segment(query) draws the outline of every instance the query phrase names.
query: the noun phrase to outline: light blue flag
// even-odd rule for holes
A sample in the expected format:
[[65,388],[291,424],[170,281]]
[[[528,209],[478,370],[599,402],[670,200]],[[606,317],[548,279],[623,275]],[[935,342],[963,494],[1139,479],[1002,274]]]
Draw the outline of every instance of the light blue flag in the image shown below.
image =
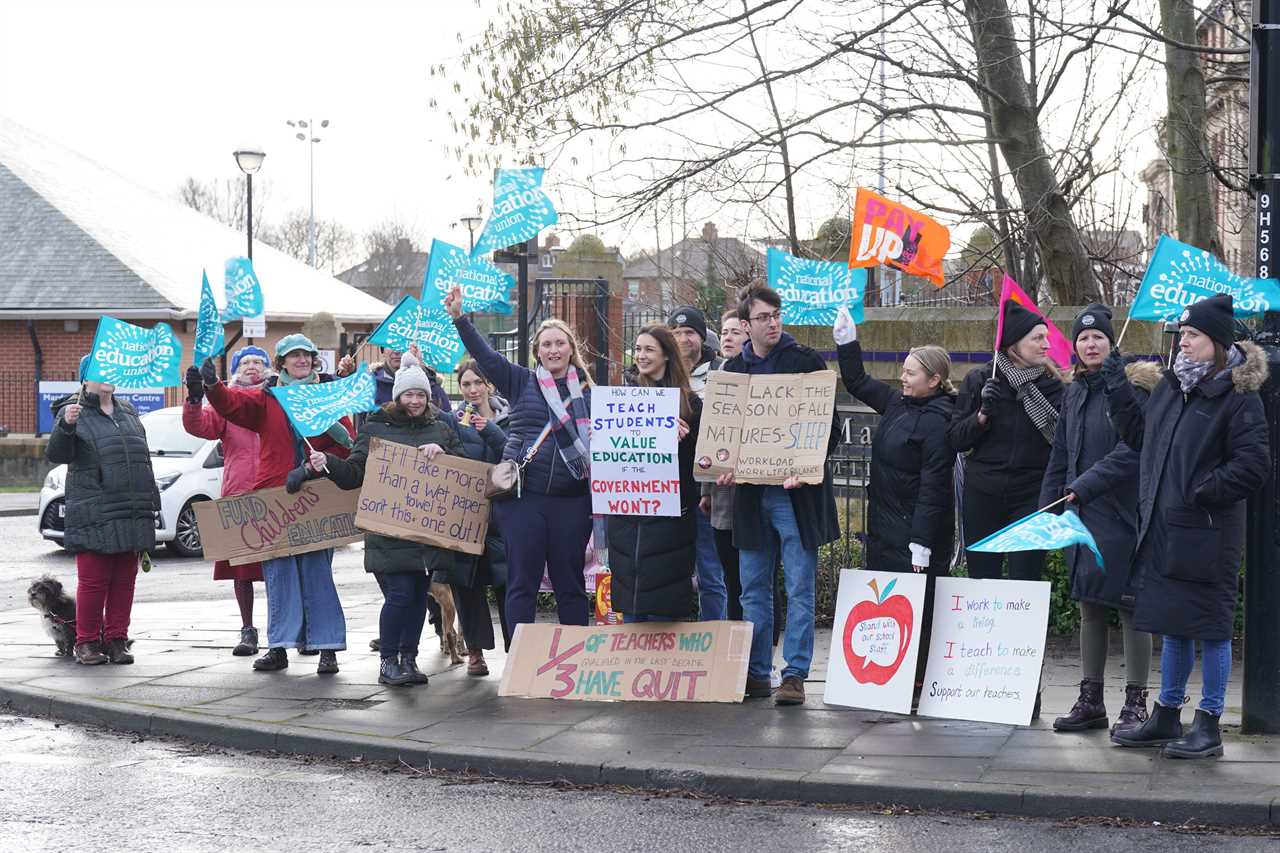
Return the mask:
[[538,235],[543,229],[558,222],[558,215],[551,201],[541,188],[544,172],[544,168],[499,169],[495,178],[493,209],[471,253],[474,257],[523,242]]
[[1269,310],[1280,310],[1280,280],[1248,278],[1237,275],[1209,252],[1178,241],[1167,235],[1161,235],[1130,310],[1132,319],[1156,321],[1177,320],[1188,306],[1213,296],[1229,292],[1233,298],[1233,313],[1238,316],[1254,316]]
[[461,248],[437,239],[432,243],[422,291],[422,302],[427,306],[439,304],[454,285],[460,285],[463,297],[462,311],[510,314],[509,293],[515,286],[515,278],[483,258],[472,258]]
[[376,383],[370,370],[366,366],[350,376],[334,381],[301,385],[273,386],[268,389],[277,399],[297,432],[304,436],[316,436],[324,433],[344,416],[357,412],[376,410],[375,391]]
[[407,351],[411,344],[418,343],[425,363],[438,370],[451,371],[458,363],[464,352],[463,344],[451,319],[439,304],[434,309],[412,296],[405,296],[388,317],[370,334],[369,342],[400,352]]
[[225,345],[225,336],[224,329],[206,272],[202,274],[202,286],[195,333],[193,343],[193,363],[199,366],[208,358],[214,357],[221,353]]
[[235,257],[226,259],[224,273],[224,282],[226,305],[223,315],[224,322],[249,317],[257,317],[263,313],[264,305],[260,283],[253,268],[252,262],[247,257]]
[[1076,513],[1069,510],[1058,515],[1043,511],[1035,512],[994,533],[971,546],[966,550],[988,553],[1003,553],[1032,550],[1052,550],[1080,544],[1087,546],[1092,552],[1100,569],[1104,569],[1103,558],[1092,535]]
[[768,278],[769,286],[781,295],[783,316],[789,325],[834,325],[839,307],[846,306],[855,322],[864,322],[864,300],[867,277],[865,268],[851,269],[844,263],[799,258],[775,248],[769,248],[767,254]]
[[85,376],[87,380],[105,382],[119,388],[169,387],[179,385],[182,381],[180,364],[183,347],[169,325],[160,322],[148,330],[104,315],[98,324]]

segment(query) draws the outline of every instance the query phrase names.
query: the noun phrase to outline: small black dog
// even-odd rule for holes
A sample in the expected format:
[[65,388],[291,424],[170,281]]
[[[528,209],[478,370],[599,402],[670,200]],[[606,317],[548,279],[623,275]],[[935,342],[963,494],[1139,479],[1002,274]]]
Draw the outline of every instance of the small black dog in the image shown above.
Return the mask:
[[57,648],[56,655],[60,657],[73,657],[76,638],[76,607],[75,600],[65,592],[62,583],[53,577],[46,575],[32,583],[27,592],[29,604],[41,613],[43,629],[54,641]]

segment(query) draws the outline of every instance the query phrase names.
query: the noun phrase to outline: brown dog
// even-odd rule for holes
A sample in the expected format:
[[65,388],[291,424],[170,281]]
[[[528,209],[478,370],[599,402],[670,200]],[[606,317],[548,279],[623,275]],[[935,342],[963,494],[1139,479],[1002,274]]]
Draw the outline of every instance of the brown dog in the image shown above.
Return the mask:
[[447,584],[432,582],[430,586],[430,596],[435,599],[440,608],[440,632],[441,653],[449,656],[451,664],[456,665],[463,663],[462,655],[466,653],[457,625],[457,612],[451,589]]

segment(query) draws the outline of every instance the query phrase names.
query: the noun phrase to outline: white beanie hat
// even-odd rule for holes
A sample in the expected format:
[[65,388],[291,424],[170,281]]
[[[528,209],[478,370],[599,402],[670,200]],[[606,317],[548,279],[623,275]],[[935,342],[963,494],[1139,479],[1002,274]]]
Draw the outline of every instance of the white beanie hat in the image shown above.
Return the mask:
[[392,399],[398,401],[401,394],[406,390],[415,389],[424,391],[430,400],[431,392],[430,383],[418,360],[409,351],[402,354],[401,367],[396,371],[392,394]]

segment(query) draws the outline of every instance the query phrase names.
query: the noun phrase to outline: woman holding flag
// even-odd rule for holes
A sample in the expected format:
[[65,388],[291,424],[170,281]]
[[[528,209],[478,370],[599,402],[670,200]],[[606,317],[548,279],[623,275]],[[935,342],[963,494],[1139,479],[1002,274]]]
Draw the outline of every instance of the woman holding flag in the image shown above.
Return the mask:
[[[1079,697],[1068,714],[1053,721],[1056,731],[1082,731],[1107,727],[1109,721],[1102,693],[1108,652],[1109,612],[1118,611],[1123,633],[1126,684],[1124,704],[1111,734],[1138,727],[1147,717],[1147,687],[1151,654],[1151,636],[1133,627],[1134,596],[1130,582],[1137,527],[1137,489],[1138,453],[1119,439],[1110,421],[1101,367],[1115,340],[1111,308],[1092,303],[1075,318],[1071,332],[1077,365],[1066,391],[1048,466],[1038,503],[1047,506],[1065,497],[1068,511],[1076,511],[1101,550],[1104,562],[1101,567],[1089,548],[1076,546],[1066,549],[1066,562],[1070,572],[1072,597],[1079,602],[1082,675]],[[1124,370],[1137,404],[1142,405],[1159,378],[1159,366],[1153,362],[1133,361]]]
[[[354,435],[349,417],[344,417],[324,434],[307,440],[296,434],[283,408],[268,389],[275,385],[313,384],[328,380],[317,371],[319,349],[303,334],[289,334],[276,345],[275,367],[279,374],[259,388],[232,388],[219,381],[211,358],[200,367],[206,396],[212,408],[230,423],[256,432],[259,437],[259,459],[253,490],[283,486],[295,492],[306,480],[317,475],[303,465],[308,456],[308,447],[344,458],[352,447]],[[264,561],[263,567],[268,603],[268,651],[253,662],[254,670],[275,671],[288,667],[286,648],[319,651],[318,674],[338,673],[336,651],[345,649],[345,618],[332,577],[332,549],[323,549]]]
[[[1247,498],[1262,485],[1270,468],[1268,427],[1258,391],[1269,375],[1265,353],[1253,343],[1234,343],[1233,299],[1225,293],[1195,303],[1181,313],[1179,354],[1144,406],[1131,391],[1118,350],[1109,355],[1101,368],[1115,425],[1124,442],[1140,452],[1137,535],[1134,578],[1138,590],[1133,619],[1135,629],[1162,634],[1161,691],[1149,719],[1139,727],[1112,735],[1113,742],[1126,747],[1163,747],[1166,757],[1197,758],[1223,755],[1220,727],[1231,663],[1234,616],[1244,545]],[[1180,715],[1195,657],[1195,641],[1201,644],[1203,687],[1191,730],[1183,730]]]
[[572,330],[559,319],[547,319],[539,327],[531,344],[536,370],[515,365],[495,351],[462,313],[462,290],[455,285],[443,301],[463,343],[484,374],[512,405],[503,459],[516,461],[524,469],[519,493],[492,505],[507,547],[508,575],[506,614],[510,628],[534,621],[538,588],[545,569],[551,578],[561,624],[587,625],[589,609],[584,582],[585,551],[592,529],[589,464],[590,379]]

